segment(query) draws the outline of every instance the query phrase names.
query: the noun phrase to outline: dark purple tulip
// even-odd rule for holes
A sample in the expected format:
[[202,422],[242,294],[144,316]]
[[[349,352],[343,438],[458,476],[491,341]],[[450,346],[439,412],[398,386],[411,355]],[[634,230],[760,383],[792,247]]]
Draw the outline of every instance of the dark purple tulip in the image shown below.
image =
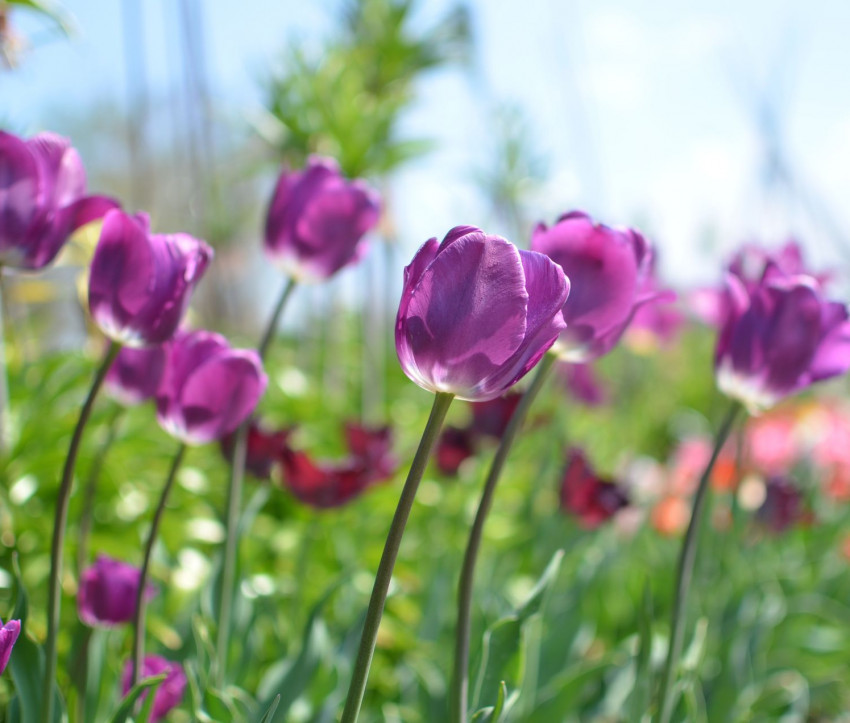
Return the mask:
[[574,399],[590,407],[600,406],[608,402],[609,395],[607,390],[597,376],[591,364],[571,364],[567,363],[562,366],[564,381],[569,392]]
[[751,412],[757,413],[774,405],[777,401],[818,381],[842,374],[850,367],[850,324],[845,304],[824,300],[818,281],[810,276],[788,276],[770,264],[759,283],[749,290],[740,278],[732,274],[727,274],[727,294],[729,308],[718,338],[715,358],[718,386],[724,393],[744,403]]
[[265,233],[265,249],[270,258],[282,267],[284,271],[300,281],[318,281],[328,278],[345,266],[357,260],[361,251],[359,243],[363,235],[377,224],[380,214],[380,200],[378,194],[361,180],[349,181],[342,176],[336,163],[332,159],[311,157],[306,167],[300,172],[283,172],[279,177],[268,212]]
[[[135,612],[137,595],[141,573],[139,569],[131,565],[100,554],[94,564],[81,573],[79,589],[77,599],[79,616],[84,623],[93,627],[109,627],[132,621]],[[148,599],[155,594],[155,588],[148,586],[145,594]]]
[[612,228],[595,222],[585,212],[573,211],[562,216],[552,228],[540,223],[533,232],[531,246],[533,250],[545,254],[562,267],[571,283],[570,296],[562,311],[567,326],[553,349],[565,362],[582,363],[601,356],[611,350],[625,331],[637,309],[648,302],[668,300],[668,294],[646,285],[646,279],[652,274],[652,259],[650,247],[641,234],[631,229]]
[[475,454],[476,444],[476,436],[470,428],[461,428],[449,425],[444,428],[437,442],[434,456],[436,466],[443,475],[452,476],[457,474],[460,466],[464,461]]
[[168,356],[164,373],[156,398],[158,421],[165,430],[187,444],[201,444],[220,439],[234,431],[253,411],[266,388],[267,380],[260,358],[254,350],[232,349],[222,336],[206,331],[200,330],[178,334],[168,346]]
[[111,199],[100,196],[87,196],[85,173],[79,156],[68,140],[52,133],[41,133],[26,141],[0,130],[0,264],[20,269],[37,270],[50,263],[70,235],[78,228],[102,216],[119,205]]
[[472,418],[470,429],[476,436],[488,436],[498,440],[502,438],[513,414],[522,398],[522,394],[513,391],[499,397],[488,401],[469,404],[472,411]]
[[[270,480],[273,467],[278,464],[294,428],[286,428],[275,430],[267,429],[256,420],[252,420],[248,426],[245,468],[256,478],[262,480]],[[229,462],[233,453],[235,438],[234,433],[221,438],[221,451]]]
[[462,226],[451,230],[440,244],[434,237],[421,247],[404,273],[404,285],[396,322],[396,348],[402,368],[410,379],[429,391],[450,393],[469,401],[485,401],[500,396],[531,369],[552,345],[565,325],[561,311],[571,286],[562,270],[544,255],[529,251],[521,251],[503,238],[486,234],[474,227]]
[[[187,683],[187,679],[181,664],[157,656],[149,655],[144,658],[140,679],[155,676],[165,672],[167,677],[157,687],[150,719],[150,723],[156,723],[161,720],[174,708],[181,702]],[[128,661],[125,666],[122,678],[122,694],[126,695],[131,688],[133,661]],[[146,691],[140,696],[141,701],[145,699],[150,692]]]
[[93,319],[108,337],[128,346],[139,347],[162,343],[173,336],[188,305],[193,288],[203,274],[213,255],[212,249],[204,242],[186,234],[150,234],[148,215],[130,216],[115,209],[106,214],[91,266],[89,284],[89,306]]
[[775,476],[768,479],[766,483],[764,503],[757,511],[757,518],[773,532],[780,533],[791,527],[805,518],[803,499],[801,492],[789,479],[781,476]]
[[105,390],[122,405],[129,406],[136,405],[154,397],[157,390],[164,371],[167,353],[164,344],[142,348],[123,347],[108,371],[104,384]]
[[0,675],[4,671],[8,664],[12,651],[13,647],[19,636],[21,628],[21,624],[19,620],[10,620],[4,625],[0,619]]
[[629,503],[628,496],[622,488],[612,481],[600,477],[591,468],[583,452],[577,449],[570,449],[560,488],[560,506],[562,511],[577,516],[581,526],[587,529],[597,528]]

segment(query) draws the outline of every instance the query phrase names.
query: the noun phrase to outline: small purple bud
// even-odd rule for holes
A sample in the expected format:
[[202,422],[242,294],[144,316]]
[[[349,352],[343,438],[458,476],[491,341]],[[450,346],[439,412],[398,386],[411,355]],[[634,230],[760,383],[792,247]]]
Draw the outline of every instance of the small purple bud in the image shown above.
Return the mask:
[[380,201],[377,193],[360,180],[348,181],[342,176],[336,163],[331,159],[311,157],[303,171],[281,174],[275,189],[268,213],[265,232],[265,249],[269,257],[287,273],[299,281],[320,281],[328,278],[345,266],[356,261],[362,253],[361,237],[378,223],[380,212]]
[[162,343],[173,336],[189,303],[192,290],[203,274],[213,255],[212,249],[204,242],[186,234],[150,234],[148,216],[140,214],[133,217],[115,209],[106,214],[91,266],[89,284],[89,307],[93,319],[108,337],[128,346],[141,347]]
[[434,238],[424,244],[404,272],[404,285],[396,322],[396,348],[402,368],[411,380],[428,391],[450,393],[468,401],[486,401],[501,395],[533,368],[555,341],[564,326],[561,310],[569,293],[570,285],[562,270],[543,254],[521,250],[501,237],[488,235],[475,227],[456,227],[449,232],[441,244]]
[[105,391],[123,406],[134,406],[154,397],[163,374],[167,353],[164,344],[142,348],[123,347],[108,371],[104,384]]
[[644,237],[634,230],[614,228],[595,223],[586,213],[575,211],[562,216],[552,228],[540,223],[532,234],[531,249],[545,254],[563,268],[571,283],[570,295],[562,310],[567,326],[553,348],[559,357],[573,363],[583,363],[606,354],[616,345],[638,308],[649,302],[671,300],[672,294],[658,290],[646,282],[652,273],[652,252]]
[[[181,703],[187,683],[187,679],[182,666],[178,663],[170,661],[158,656],[149,655],[144,657],[140,679],[155,676],[165,672],[167,677],[157,687],[150,719],[150,723],[156,723],[161,720],[174,708]],[[122,680],[122,694],[126,695],[131,687],[133,663],[129,660],[125,665]],[[146,691],[140,697],[143,701],[150,692]]]
[[7,666],[14,646],[19,636],[21,629],[21,624],[19,620],[10,620],[4,625],[0,619],[0,675],[4,671]]
[[[135,613],[137,595],[141,573],[139,569],[131,565],[104,555],[99,555],[94,564],[85,570],[81,575],[77,600],[79,616],[84,623],[93,627],[111,627],[131,621]],[[148,585],[144,595],[149,598],[155,595],[155,587]]]
[[68,238],[76,229],[100,217],[119,205],[114,200],[100,196],[87,196],[85,173],[79,156],[68,140],[53,133],[41,133],[26,141],[0,130],[0,265],[29,270],[41,269],[52,261]]
[[158,421],[165,430],[187,444],[201,444],[220,439],[232,432],[253,412],[267,385],[267,379],[260,358],[254,350],[232,349],[222,336],[206,331],[200,330],[186,333],[179,333],[169,345],[166,366],[156,397]]

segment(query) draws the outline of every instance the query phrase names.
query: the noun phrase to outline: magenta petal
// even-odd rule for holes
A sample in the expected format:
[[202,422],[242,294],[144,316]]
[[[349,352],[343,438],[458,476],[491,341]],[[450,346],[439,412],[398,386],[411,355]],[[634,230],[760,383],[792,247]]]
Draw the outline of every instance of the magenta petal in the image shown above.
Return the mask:
[[[79,614],[82,621],[89,626],[112,627],[132,620],[136,610],[136,602],[141,574],[139,568],[101,554],[92,566],[84,570],[81,575],[77,600]],[[149,585],[144,594],[148,599],[155,594],[155,587]]]
[[4,671],[8,664],[14,646],[20,634],[21,628],[20,620],[10,620],[4,625],[0,619],[0,675]]
[[109,370],[105,379],[105,390],[120,403],[129,406],[139,404],[155,396],[164,371],[167,354],[165,347],[160,345],[143,348],[122,348]]
[[[161,720],[174,708],[180,704],[188,681],[182,666],[178,663],[170,661],[158,656],[149,655],[144,658],[140,677],[144,678],[166,673],[166,677],[156,689],[153,706],[149,723],[156,723]],[[126,695],[130,689],[132,680],[133,662],[129,660],[125,666],[122,678],[122,694]],[[144,700],[150,692],[145,691],[139,699]]]
[[20,248],[20,244],[40,207],[39,198],[39,175],[37,163],[25,143],[13,135],[0,131],[0,260],[5,264],[14,265],[14,259],[24,255],[25,249]]

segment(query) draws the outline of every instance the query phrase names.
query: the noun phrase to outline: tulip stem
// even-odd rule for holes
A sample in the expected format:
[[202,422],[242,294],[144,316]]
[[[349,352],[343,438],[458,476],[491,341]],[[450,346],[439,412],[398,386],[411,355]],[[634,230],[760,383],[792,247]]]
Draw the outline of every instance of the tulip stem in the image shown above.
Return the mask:
[[42,723],[52,723],[54,698],[53,693],[54,678],[56,674],[58,631],[60,620],[62,557],[70,497],[72,489],[75,464],[84,430],[93,408],[96,397],[109,369],[119,352],[121,347],[119,343],[112,341],[96,374],[82,408],[72,436],[57,496],[53,534],[51,548],[51,561],[48,592],[47,623],[47,635],[45,643],[45,664],[42,691]]
[[669,723],[674,709],[673,685],[675,681],[675,669],[678,663],[683,642],[685,613],[687,596],[693,573],[697,548],[697,542],[705,505],[712,470],[737,416],[742,407],[738,402],[733,401],[716,435],[713,451],[706,467],[702,474],[694,499],[692,513],[681,550],[677,568],[672,611],[669,646],[659,690],[658,723]]
[[491,508],[496,486],[511,448],[532,404],[554,367],[555,355],[548,352],[539,363],[533,381],[522,397],[508,423],[490,467],[468,540],[458,584],[457,621],[454,667],[450,697],[450,720],[454,723],[465,723],[467,719],[468,699],[468,675],[470,636],[471,608],[475,567],[487,517]]
[[358,717],[375,648],[378,632],[386,601],[393,570],[408,517],[431,451],[442,427],[445,417],[454,395],[447,393],[436,393],[431,412],[402,491],[390,528],[379,565],[366,615],[361,639],[343,712],[340,723],[355,723]]
[[[219,619],[216,642],[216,660],[215,677],[221,687],[225,681],[233,601],[239,538],[239,515],[241,506],[242,490],[247,453],[247,437],[250,420],[246,420],[235,432],[233,450],[231,461],[231,474],[227,497],[225,546],[221,579]],[[278,325],[282,312],[295,288],[297,282],[292,278],[288,278],[284,284],[272,314],[262,336],[258,349],[259,359],[264,360]]]
[[106,436],[98,449],[89,472],[83,492],[83,506],[80,514],[76,556],[77,568],[77,576],[79,577],[86,566],[88,559],[88,544],[91,531],[94,504],[98,482],[106,456],[116,437],[119,429],[119,422],[125,411],[125,407],[117,406],[110,420]]
[[170,491],[172,487],[186,450],[186,444],[181,443],[173,459],[153,517],[150,530],[146,541],[136,597],[133,624],[133,653],[131,689],[139,680],[143,669],[146,598],[145,594],[149,576],[149,568],[152,551]]

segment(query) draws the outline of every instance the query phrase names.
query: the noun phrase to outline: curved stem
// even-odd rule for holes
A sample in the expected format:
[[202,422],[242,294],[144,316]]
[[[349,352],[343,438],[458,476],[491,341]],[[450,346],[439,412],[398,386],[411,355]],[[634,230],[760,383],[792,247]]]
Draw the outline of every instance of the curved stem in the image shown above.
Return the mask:
[[357,720],[364,695],[379,628],[385,605],[389,586],[401,541],[417,490],[433,446],[438,436],[447,412],[454,396],[446,393],[436,393],[431,412],[402,491],[390,528],[379,565],[367,611],[360,643],[345,704],[340,723],[353,723]]
[[121,406],[117,406],[110,420],[106,436],[97,452],[84,487],[83,496],[83,506],[80,514],[77,547],[76,564],[78,578],[85,567],[88,559],[88,543],[91,530],[94,503],[98,482],[105,458],[117,435],[119,427],[119,421],[126,410]]
[[674,671],[680,657],[684,633],[684,622],[687,594],[693,574],[697,545],[697,540],[704,510],[711,473],[721,450],[728,436],[737,415],[742,408],[738,402],[733,402],[716,434],[714,446],[710,459],[700,479],[694,500],[691,518],[685,537],[678,562],[672,612],[670,642],[659,691],[659,723],[669,723],[674,707],[673,693]]
[[553,354],[546,354],[539,364],[534,379],[517,406],[506,428],[489,470],[474,521],[469,536],[458,584],[457,622],[454,667],[449,703],[451,723],[465,723],[467,717],[468,699],[468,677],[471,606],[475,567],[481,542],[484,526],[491,507],[496,487],[509,452],[531,406],[554,366],[556,358]]
[[[249,424],[247,420],[235,431],[233,451],[231,461],[231,475],[227,498],[225,546],[221,580],[219,620],[216,643],[216,661],[215,676],[220,686],[225,680],[231,623],[231,614],[238,553],[239,533],[238,527],[247,450],[247,437]],[[275,307],[260,341],[258,352],[261,359],[265,359],[283,310],[296,285],[296,281],[290,278],[285,282]]]
[[84,430],[91,413],[97,394],[111,365],[121,348],[117,342],[111,342],[102,362],[98,369],[82,408],[70,443],[57,496],[56,508],[51,550],[51,562],[48,592],[47,625],[47,635],[45,645],[45,665],[42,692],[42,712],[41,719],[43,723],[52,723],[53,709],[53,687],[56,670],[58,628],[60,620],[62,554],[67,523],[68,506],[72,489],[75,464]]
[[133,663],[131,687],[137,683],[141,676],[144,654],[144,642],[146,599],[145,593],[149,576],[149,567],[152,550],[166,505],[167,499],[186,450],[186,444],[181,443],[174,457],[156,508],[145,546],[143,559],[136,596],[135,612],[133,622]]

